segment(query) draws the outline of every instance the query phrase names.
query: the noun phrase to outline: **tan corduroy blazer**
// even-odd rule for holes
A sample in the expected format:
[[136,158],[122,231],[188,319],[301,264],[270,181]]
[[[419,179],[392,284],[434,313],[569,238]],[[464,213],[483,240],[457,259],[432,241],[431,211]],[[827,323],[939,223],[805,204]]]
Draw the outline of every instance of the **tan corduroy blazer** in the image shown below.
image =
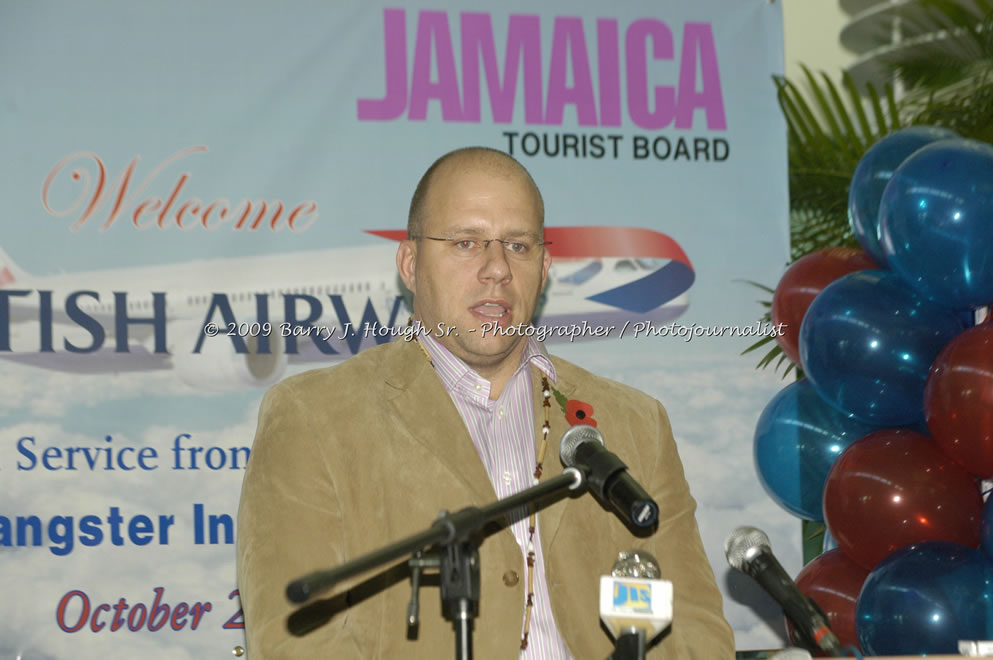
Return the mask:
[[[454,631],[442,615],[436,577],[426,577],[421,590],[421,622],[415,640],[408,639],[406,615],[411,589],[406,562],[350,580],[321,600],[297,612],[284,596],[287,582],[316,570],[332,567],[427,528],[440,511],[491,503],[497,498],[460,416],[418,345],[401,340],[365,351],[341,365],[294,376],[271,388],[262,402],[254,445],[243,483],[238,522],[238,582],[245,615],[248,659],[426,659],[454,657]],[[694,516],[695,504],[689,493],[665,411],[657,401],[629,387],[596,376],[556,357],[557,389],[567,397],[589,403],[608,447],[626,462],[632,475],[647,487],[661,509],[658,530],[647,538],[637,538],[589,494],[554,502],[539,511],[539,523],[554,618],[575,659],[606,658],[614,646],[598,619],[599,576],[609,573],[619,551],[643,548],[659,559],[662,577],[674,583],[674,616],[671,628],[649,655],[653,658],[715,660],[734,657],[732,634],[722,615],[722,600],[701,543]],[[474,656],[483,660],[517,659],[526,584],[521,552],[508,528],[492,531],[481,544],[481,612],[475,623]],[[570,425],[553,399],[545,478],[562,473],[557,444]],[[539,372],[533,368],[536,438],[543,418]]]

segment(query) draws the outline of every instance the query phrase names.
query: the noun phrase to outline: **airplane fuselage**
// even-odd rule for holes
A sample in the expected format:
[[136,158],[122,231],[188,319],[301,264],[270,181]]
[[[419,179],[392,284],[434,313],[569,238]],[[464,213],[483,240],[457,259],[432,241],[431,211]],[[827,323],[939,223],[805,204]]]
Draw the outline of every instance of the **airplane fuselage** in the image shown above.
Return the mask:
[[[393,244],[285,254],[206,260],[160,266],[37,277],[22,274],[0,289],[0,358],[40,367],[79,372],[110,372],[168,368],[204,372],[203,361],[247,359],[249,372],[281,368],[285,363],[340,359],[396,338],[410,315],[409,296],[396,274]],[[623,320],[646,318],[662,322],[678,316],[688,306],[683,295],[645,316],[590,300],[591,296],[649,273],[653,267],[630,259],[587,259],[554,260],[536,323],[550,342],[605,337]],[[581,324],[591,325],[590,333],[564,332],[561,328],[579,328]]]

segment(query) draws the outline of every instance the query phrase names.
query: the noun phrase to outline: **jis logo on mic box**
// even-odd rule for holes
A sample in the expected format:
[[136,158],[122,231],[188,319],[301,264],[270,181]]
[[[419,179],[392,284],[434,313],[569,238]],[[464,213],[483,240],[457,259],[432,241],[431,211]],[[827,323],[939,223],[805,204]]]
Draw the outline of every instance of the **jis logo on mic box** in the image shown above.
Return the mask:
[[614,581],[613,606],[629,613],[652,614],[651,586],[643,584]]

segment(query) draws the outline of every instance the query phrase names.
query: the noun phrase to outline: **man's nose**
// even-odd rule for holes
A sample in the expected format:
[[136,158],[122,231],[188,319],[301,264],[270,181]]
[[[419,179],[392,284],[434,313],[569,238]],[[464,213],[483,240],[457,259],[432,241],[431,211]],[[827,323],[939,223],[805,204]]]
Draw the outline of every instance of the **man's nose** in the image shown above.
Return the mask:
[[512,273],[503,244],[499,240],[492,239],[483,242],[482,263],[480,270],[480,279],[493,279],[499,282],[508,281],[512,278]]

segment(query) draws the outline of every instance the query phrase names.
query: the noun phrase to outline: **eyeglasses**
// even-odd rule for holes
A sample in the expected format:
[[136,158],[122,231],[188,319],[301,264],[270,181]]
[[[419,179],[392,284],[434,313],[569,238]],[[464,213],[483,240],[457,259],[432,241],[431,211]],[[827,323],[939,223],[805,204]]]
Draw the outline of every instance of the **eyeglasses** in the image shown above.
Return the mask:
[[524,260],[530,258],[536,254],[539,248],[550,245],[551,241],[539,242],[527,238],[507,239],[481,239],[473,237],[450,237],[452,238],[413,235],[409,238],[416,240],[424,239],[448,243],[456,255],[467,257],[475,257],[483,253],[493,241],[499,243],[503,248],[505,255],[520,260]]

